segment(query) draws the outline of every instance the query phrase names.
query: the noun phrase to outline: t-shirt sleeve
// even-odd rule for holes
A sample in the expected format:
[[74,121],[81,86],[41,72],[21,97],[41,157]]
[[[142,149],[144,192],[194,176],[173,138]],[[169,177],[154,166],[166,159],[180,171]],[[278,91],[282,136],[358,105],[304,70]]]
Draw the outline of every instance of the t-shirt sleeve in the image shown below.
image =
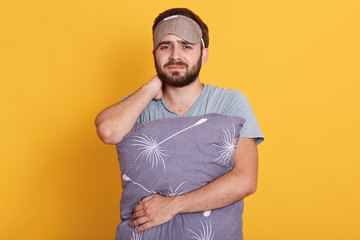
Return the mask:
[[255,139],[257,145],[261,143],[264,139],[263,135],[260,128],[259,124],[252,109],[248,100],[244,94],[237,90],[230,90],[232,91],[232,95],[231,104],[228,105],[227,114],[227,115],[231,116],[235,116],[242,117],[246,120],[240,132],[240,137],[244,137],[253,138]]

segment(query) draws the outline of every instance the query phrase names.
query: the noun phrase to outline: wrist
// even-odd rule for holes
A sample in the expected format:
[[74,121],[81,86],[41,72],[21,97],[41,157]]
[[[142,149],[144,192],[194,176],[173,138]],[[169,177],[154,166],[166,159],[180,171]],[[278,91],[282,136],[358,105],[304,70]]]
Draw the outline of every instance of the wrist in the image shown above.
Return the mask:
[[177,195],[179,196],[175,196],[173,197],[173,201],[174,209],[176,210],[176,214],[178,214],[185,213],[184,208],[185,210],[183,195]]
[[153,81],[151,81],[149,82],[144,85],[143,85],[141,89],[145,92],[149,94],[152,99],[156,98],[159,93],[160,90],[161,92],[161,85],[159,85],[155,82]]
[[149,96],[149,98],[153,99],[156,94],[156,90],[149,81],[148,83],[144,84],[140,89],[142,93],[143,94]]

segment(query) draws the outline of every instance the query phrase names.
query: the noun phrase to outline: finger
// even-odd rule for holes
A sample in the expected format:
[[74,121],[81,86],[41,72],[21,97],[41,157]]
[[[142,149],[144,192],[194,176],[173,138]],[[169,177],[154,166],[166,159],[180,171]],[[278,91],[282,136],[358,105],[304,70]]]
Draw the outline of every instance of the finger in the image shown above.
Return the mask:
[[142,203],[141,202],[134,208],[133,212],[140,211],[144,209],[144,207]]
[[138,211],[134,212],[131,218],[131,220],[136,220],[138,218],[145,216],[145,211],[141,210],[142,211]]
[[130,222],[129,226],[131,227],[135,227],[148,222],[148,217],[144,216],[144,217],[139,218],[134,221]]
[[147,223],[145,224],[140,226],[134,230],[137,234],[138,233],[146,230],[152,227],[153,226],[149,223]]

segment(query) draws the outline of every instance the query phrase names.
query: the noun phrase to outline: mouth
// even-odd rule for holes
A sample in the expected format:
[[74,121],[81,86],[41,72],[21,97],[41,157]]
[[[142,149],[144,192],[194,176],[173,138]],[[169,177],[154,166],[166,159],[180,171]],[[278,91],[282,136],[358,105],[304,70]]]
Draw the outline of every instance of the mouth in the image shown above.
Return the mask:
[[170,70],[180,70],[185,68],[185,66],[181,65],[169,65],[165,67],[168,68]]

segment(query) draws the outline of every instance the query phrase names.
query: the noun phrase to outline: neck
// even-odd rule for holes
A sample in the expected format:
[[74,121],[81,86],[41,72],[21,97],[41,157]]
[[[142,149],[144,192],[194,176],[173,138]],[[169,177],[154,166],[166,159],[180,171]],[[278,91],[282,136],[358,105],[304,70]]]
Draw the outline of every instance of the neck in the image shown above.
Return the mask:
[[188,111],[199,97],[200,96],[204,86],[203,85],[200,81],[198,77],[194,82],[186,86],[179,88],[181,87],[174,87],[166,85],[165,84],[164,92],[163,97],[164,95],[164,100],[166,105],[169,110],[173,111],[182,116]]

